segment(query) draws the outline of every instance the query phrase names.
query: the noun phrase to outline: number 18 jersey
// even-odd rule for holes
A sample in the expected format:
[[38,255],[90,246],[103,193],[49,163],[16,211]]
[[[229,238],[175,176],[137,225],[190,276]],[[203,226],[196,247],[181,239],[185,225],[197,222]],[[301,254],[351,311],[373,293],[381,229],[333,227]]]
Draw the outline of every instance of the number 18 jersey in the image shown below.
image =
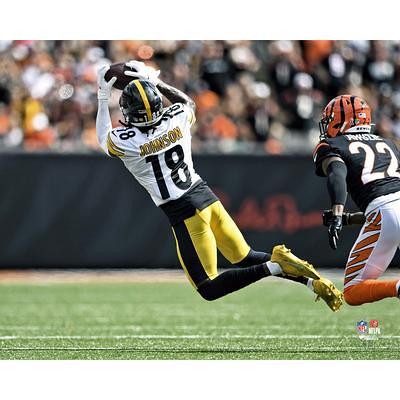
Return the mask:
[[160,123],[155,127],[143,132],[136,127],[120,127],[112,129],[108,134],[104,149],[108,155],[120,158],[126,167],[142,186],[146,189],[157,206],[179,198],[184,194],[197,182],[201,180],[200,176],[194,171],[191,150],[191,136],[190,129],[195,121],[194,113],[189,107],[181,103],[177,103],[167,108],[164,113]]
[[324,176],[322,168],[322,164],[325,159],[334,156],[340,157],[346,165],[347,169],[347,179],[346,177],[348,191],[358,207],[364,212],[370,202],[378,197],[393,193],[400,191],[400,184],[399,153],[397,148],[393,142],[389,140],[373,134],[361,133],[348,134],[342,135],[333,138],[328,138],[321,141],[315,148],[313,155],[317,175]]

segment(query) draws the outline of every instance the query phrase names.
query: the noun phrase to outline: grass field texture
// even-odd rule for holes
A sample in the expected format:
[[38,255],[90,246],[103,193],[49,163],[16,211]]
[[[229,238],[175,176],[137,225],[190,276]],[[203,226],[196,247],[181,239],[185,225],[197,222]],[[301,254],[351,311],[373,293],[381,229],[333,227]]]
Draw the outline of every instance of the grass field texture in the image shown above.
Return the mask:
[[[352,308],[346,305],[337,313],[333,313],[322,301],[315,303],[313,294],[301,285],[275,280],[265,280],[215,302],[207,302],[201,299],[187,282],[80,282],[46,283],[36,282],[26,283],[4,282],[0,283],[0,359],[211,359],[400,359],[400,302],[395,299],[389,299],[373,304]],[[358,338],[356,331],[356,321],[378,319],[382,332],[378,340],[365,341]]]

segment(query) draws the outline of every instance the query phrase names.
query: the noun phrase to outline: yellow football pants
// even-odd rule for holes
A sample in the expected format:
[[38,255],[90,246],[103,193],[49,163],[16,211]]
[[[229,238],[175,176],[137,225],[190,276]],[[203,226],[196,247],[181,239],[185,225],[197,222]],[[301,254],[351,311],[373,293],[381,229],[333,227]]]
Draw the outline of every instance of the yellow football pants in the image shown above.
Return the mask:
[[203,282],[208,279],[213,279],[218,275],[217,268],[217,248],[221,252],[224,257],[233,264],[239,263],[248,255],[250,248],[237,226],[219,200],[202,210],[196,210],[196,214],[173,227],[173,232],[175,237],[178,257],[181,264],[192,285],[196,288]]

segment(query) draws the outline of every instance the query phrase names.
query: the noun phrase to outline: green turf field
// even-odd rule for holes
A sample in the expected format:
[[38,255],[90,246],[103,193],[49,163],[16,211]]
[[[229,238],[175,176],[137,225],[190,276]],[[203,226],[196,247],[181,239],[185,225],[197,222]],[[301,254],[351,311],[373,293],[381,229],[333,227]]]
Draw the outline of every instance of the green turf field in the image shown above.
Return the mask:
[[[268,282],[264,281],[217,301],[209,303],[201,299],[187,283],[104,283],[0,284],[0,359],[400,359],[400,305],[397,299],[388,299],[379,303],[355,308],[344,306],[339,313],[332,313],[323,302],[314,303],[312,294],[301,286],[286,282]],[[372,341],[361,340],[356,336],[355,323],[362,319],[378,319],[382,328],[382,337]]]

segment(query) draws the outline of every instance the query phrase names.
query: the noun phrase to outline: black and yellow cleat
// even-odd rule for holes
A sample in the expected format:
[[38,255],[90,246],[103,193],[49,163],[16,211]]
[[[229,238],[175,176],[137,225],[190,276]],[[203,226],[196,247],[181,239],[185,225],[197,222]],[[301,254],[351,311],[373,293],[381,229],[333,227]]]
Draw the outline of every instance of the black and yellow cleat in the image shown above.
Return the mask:
[[301,276],[316,279],[320,279],[320,274],[316,271],[312,265],[306,261],[302,260],[290,252],[292,251],[284,245],[278,245],[273,248],[273,250],[271,258],[271,262],[278,263],[282,269],[282,274],[294,277],[299,277]]
[[313,290],[317,295],[316,302],[322,298],[331,309],[331,310],[335,312],[339,310],[343,303],[343,293],[335,287],[335,286],[330,280],[321,277],[319,280],[313,280],[312,285],[313,283]]

